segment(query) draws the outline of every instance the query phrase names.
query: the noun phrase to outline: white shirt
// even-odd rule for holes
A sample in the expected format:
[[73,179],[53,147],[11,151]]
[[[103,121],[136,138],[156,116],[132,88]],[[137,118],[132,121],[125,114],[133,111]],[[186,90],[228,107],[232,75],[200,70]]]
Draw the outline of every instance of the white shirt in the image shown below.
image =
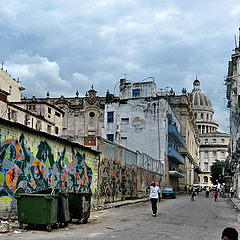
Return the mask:
[[150,186],[150,193],[149,197],[151,198],[155,198],[158,199],[158,193],[160,193],[160,189],[157,185],[156,187]]

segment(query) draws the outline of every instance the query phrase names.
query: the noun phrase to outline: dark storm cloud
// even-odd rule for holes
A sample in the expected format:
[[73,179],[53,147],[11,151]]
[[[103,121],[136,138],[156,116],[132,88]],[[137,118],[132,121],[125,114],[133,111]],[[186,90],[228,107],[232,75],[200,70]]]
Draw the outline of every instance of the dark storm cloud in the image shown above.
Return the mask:
[[[29,1],[21,0],[1,0],[0,39],[2,60],[14,77],[20,77],[23,84],[27,89],[25,95],[44,96],[48,90],[52,96],[73,96],[77,89],[83,96],[93,83],[100,96],[104,94],[108,88],[112,92],[120,78],[127,74],[128,79],[135,81],[141,80],[149,76],[155,77],[159,89],[169,87],[173,87],[175,91],[179,93],[183,87],[192,90],[192,83],[197,73],[201,83],[202,89],[210,98],[216,108],[217,121],[224,108],[223,100],[225,96],[224,77],[227,73],[227,63],[230,58],[231,51],[234,46],[234,40],[233,36],[237,31],[239,23],[240,5],[237,0],[214,0],[210,1],[202,0],[108,0],[91,0],[87,1],[71,0],[33,0]],[[224,124],[226,130],[226,122],[221,120],[221,124]]]

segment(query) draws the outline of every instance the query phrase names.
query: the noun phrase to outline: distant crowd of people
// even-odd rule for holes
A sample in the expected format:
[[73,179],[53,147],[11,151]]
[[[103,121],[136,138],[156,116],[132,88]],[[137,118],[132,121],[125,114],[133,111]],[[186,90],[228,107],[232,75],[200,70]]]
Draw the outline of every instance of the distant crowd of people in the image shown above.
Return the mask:
[[205,191],[206,195],[206,199],[207,197],[208,199],[211,192],[213,196],[215,201],[218,201],[218,197],[219,195],[222,197],[226,197],[226,195],[230,196],[231,198],[235,197],[235,190],[232,185],[229,189],[223,187],[223,186],[218,187],[214,186],[212,187],[206,186],[208,187],[201,188],[198,186],[189,185],[185,185],[185,192],[190,194],[189,195],[191,196],[190,200],[194,201],[195,200],[195,196],[201,191]]

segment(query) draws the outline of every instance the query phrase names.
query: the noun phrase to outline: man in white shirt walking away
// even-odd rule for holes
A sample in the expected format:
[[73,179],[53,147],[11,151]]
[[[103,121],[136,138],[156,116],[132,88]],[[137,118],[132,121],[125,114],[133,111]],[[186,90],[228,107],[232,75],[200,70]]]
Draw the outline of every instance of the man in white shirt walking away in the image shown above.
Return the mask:
[[151,200],[151,203],[153,215],[155,218],[157,211],[157,206],[158,198],[160,201],[160,189],[158,186],[157,187],[155,182],[152,182],[149,188],[149,196]]

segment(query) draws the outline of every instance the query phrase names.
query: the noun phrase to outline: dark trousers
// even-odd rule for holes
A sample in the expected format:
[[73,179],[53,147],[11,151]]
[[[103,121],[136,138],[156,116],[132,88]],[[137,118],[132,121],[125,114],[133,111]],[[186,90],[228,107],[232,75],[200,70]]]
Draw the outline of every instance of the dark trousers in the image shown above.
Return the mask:
[[152,211],[154,215],[155,214],[157,213],[157,205],[158,199],[154,198],[151,198]]

